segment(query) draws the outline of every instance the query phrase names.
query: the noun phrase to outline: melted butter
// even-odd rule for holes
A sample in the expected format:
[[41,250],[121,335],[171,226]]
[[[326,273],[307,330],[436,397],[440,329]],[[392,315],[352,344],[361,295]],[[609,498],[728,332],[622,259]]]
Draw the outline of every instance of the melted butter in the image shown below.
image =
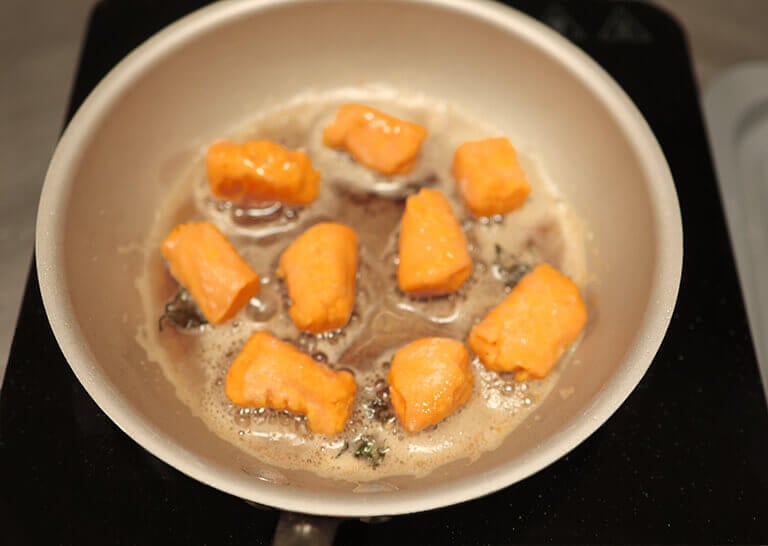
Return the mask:
[[[395,475],[421,476],[450,461],[475,457],[498,446],[548,396],[557,382],[564,361],[544,380],[518,383],[508,374],[498,375],[473,360],[474,390],[466,406],[437,426],[415,434],[408,434],[393,420],[372,420],[366,405],[386,376],[388,364],[396,348],[422,336],[442,336],[465,340],[471,327],[506,296],[504,285],[492,266],[496,244],[517,255],[534,256],[551,263],[583,287],[587,280],[585,230],[532,157],[519,150],[519,157],[533,188],[525,206],[503,217],[472,219],[454,192],[450,170],[454,150],[463,141],[501,134],[499,130],[466,117],[447,104],[429,98],[403,95],[392,90],[359,88],[302,96],[266,113],[232,139],[268,138],[293,148],[303,148],[322,175],[320,195],[312,205],[299,210],[268,203],[254,209],[241,209],[211,199],[205,177],[203,152],[160,209],[147,241],[145,274],[137,281],[147,320],[136,337],[174,386],[180,399],[217,434],[266,463],[282,468],[310,470],[320,475],[362,483]],[[359,386],[353,414],[344,432],[332,437],[308,434],[304,419],[270,410],[236,408],[225,397],[223,383],[227,369],[250,335],[264,328],[332,366],[351,370]],[[191,333],[156,327],[164,302],[177,288],[160,259],[159,242],[175,223],[192,220],[214,221],[262,277],[262,292],[232,320],[217,327],[205,326]],[[348,224],[358,232],[361,247],[357,297],[352,320],[344,329],[316,336],[298,333],[287,314],[290,303],[284,286],[274,275],[281,252],[310,225],[330,220]],[[398,229],[406,195],[424,184],[446,193],[466,232],[474,265],[473,275],[456,294],[432,299],[414,299],[397,290],[396,273]],[[332,119],[340,103],[358,101],[426,126],[430,133],[412,173],[386,179],[354,162],[347,154],[322,146],[322,130]],[[354,456],[355,442],[363,435],[375,438],[389,450],[377,468]]]

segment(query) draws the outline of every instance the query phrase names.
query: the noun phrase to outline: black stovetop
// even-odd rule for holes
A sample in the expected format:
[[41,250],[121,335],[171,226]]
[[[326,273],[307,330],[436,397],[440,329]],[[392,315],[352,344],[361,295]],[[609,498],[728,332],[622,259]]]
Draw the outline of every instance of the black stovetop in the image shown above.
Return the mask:
[[[678,305],[663,345],[642,383],[609,421],[569,455],[534,476],[493,495],[440,510],[399,517],[375,525],[349,520],[340,527],[337,543],[346,545],[408,543],[465,545],[530,542],[651,543],[768,543],[768,416],[717,189],[684,35],[673,20],[650,6],[619,2],[520,0],[509,2],[555,27],[592,55],[634,99],[659,139],[671,167],[679,194],[685,231],[684,268]],[[279,515],[275,511],[255,509],[240,500],[191,480],[143,450],[108,420],[74,378],[53,337],[42,306],[35,271],[32,266],[0,401],[0,544],[268,544]],[[205,2],[198,0],[105,0],[96,6],[89,24],[67,120],[107,70],[150,34]]]

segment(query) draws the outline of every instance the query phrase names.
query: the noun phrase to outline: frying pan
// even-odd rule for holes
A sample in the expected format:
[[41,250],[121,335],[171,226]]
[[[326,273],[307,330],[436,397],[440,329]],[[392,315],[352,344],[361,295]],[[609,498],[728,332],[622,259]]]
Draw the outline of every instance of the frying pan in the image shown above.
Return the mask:
[[[672,315],[680,278],[682,257],[681,220],[672,178],[659,146],[642,116],[616,83],[579,49],[529,17],[497,4],[479,0],[237,0],[213,4],[174,23],[131,53],[103,79],[76,113],[57,146],[47,174],[39,206],[36,245],[38,274],[45,308],[57,340],[76,376],[101,409],[124,431],[151,453],[197,480],[251,502],[315,516],[369,517],[423,511],[471,499],[514,484],[563,456],[596,430],[630,394],[652,361]],[[516,144],[535,156],[591,230],[592,314],[589,329],[574,358],[582,364],[565,367],[559,382],[573,392],[567,399],[553,394],[497,449],[474,460],[451,463],[422,478],[387,479],[386,488],[318,478],[310,471],[291,471],[267,466],[213,434],[177,397],[173,387],[137,343],[134,335],[145,317],[134,285],[144,261],[137,249],[145,240],[157,207],[167,196],[173,184],[209,142],[242,126],[254,113],[303,91],[379,82],[445,99],[477,119],[489,120],[504,130]],[[306,532],[310,527],[285,525]]]

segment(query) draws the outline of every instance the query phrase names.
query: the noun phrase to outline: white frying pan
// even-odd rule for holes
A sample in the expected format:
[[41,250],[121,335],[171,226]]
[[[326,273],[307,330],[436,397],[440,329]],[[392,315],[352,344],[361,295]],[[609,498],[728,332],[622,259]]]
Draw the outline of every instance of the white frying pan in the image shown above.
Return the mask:
[[[672,314],[680,278],[682,255],[681,219],[671,175],[658,144],[643,118],[618,85],[581,51],[541,24],[508,8],[481,0],[327,0],[247,0],[217,3],[176,22],[131,53],[98,86],[76,114],[60,140],[47,175],[39,207],[36,254],[42,295],[55,336],[77,377],[105,413],[144,448],[195,479],[252,502],[306,514],[360,517],[421,511],[467,500],[513,484],[563,456],[599,427],[629,395],[651,363]],[[280,471],[284,480],[266,480],[271,470],[210,432],[177,398],[173,388],[133,339],[143,316],[134,283],[142,262],[140,255],[124,250],[144,240],[157,206],[173,181],[205,144],[238,128],[251,112],[310,88],[331,88],[363,81],[387,83],[451,101],[475,118],[488,120],[512,134],[525,135],[526,142],[594,233],[593,272],[597,275],[595,324],[575,355],[585,364],[566,368],[560,381],[575,388],[567,400],[554,395],[498,449],[469,464],[458,462],[420,479],[394,480],[397,491],[355,493],[353,483],[320,479],[307,472]]]

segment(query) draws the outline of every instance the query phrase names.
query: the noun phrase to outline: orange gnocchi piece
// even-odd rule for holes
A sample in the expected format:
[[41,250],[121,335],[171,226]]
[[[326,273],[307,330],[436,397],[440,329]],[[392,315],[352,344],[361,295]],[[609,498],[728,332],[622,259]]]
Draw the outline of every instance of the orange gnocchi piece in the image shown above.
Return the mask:
[[489,312],[482,322],[472,328],[469,338],[470,347],[488,369],[500,372],[517,371],[516,378],[521,381],[528,377],[543,378],[549,373],[566,350],[578,337],[586,323],[587,311],[576,284],[548,264],[540,264],[520,280],[503,302]]
[[522,206],[530,193],[531,187],[523,170],[518,161],[516,150],[506,137],[499,137],[463,143],[455,152],[452,169],[458,191],[468,209],[476,216],[489,216],[507,213]]
[[232,245],[214,224],[206,222],[181,224],[176,226],[162,243],[161,251],[167,262],[171,273],[178,282],[190,292],[195,302],[210,324],[220,324],[229,319],[254,296],[260,291],[260,280],[258,274],[249,266]]
[[352,374],[346,371],[336,371],[318,362],[292,345],[279,340],[267,332],[261,331],[252,335],[227,372],[225,384],[226,395],[233,404],[243,406],[264,407],[280,410],[286,410],[299,415],[306,415],[309,431],[322,434],[334,434],[343,431],[351,412],[357,386]]
[[456,292],[472,273],[472,263],[468,253],[466,237],[461,226],[456,218],[448,201],[443,194],[437,191],[424,188],[417,194],[408,198],[401,223],[399,245],[398,284],[403,292],[419,296],[439,295]]
[[241,144],[223,140],[214,143],[209,147],[206,158],[206,167],[209,187],[213,195],[218,198],[243,203],[252,203],[277,201],[294,205],[309,205],[319,194],[320,174],[313,167],[309,158],[302,150],[289,150],[274,142],[267,140],[251,140]]
[[413,168],[427,134],[427,129],[420,125],[394,117],[367,106],[356,104],[345,104],[339,108],[334,121],[326,127],[323,133],[323,141],[326,146],[338,149],[346,149],[360,164],[386,175],[408,174]]
[[432,337],[420,339],[409,344],[398,350],[393,359],[388,376],[390,399],[398,419],[404,428],[410,432],[417,432],[440,422],[463,406],[469,398],[473,387],[473,378],[468,353],[463,343],[452,339]]
[[358,259],[358,237],[354,230],[344,225],[330,222],[318,224],[308,229],[285,250],[281,256],[277,275],[285,279],[292,304],[288,312],[299,330],[317,333],[342,327],[349,321],[355,300]]

